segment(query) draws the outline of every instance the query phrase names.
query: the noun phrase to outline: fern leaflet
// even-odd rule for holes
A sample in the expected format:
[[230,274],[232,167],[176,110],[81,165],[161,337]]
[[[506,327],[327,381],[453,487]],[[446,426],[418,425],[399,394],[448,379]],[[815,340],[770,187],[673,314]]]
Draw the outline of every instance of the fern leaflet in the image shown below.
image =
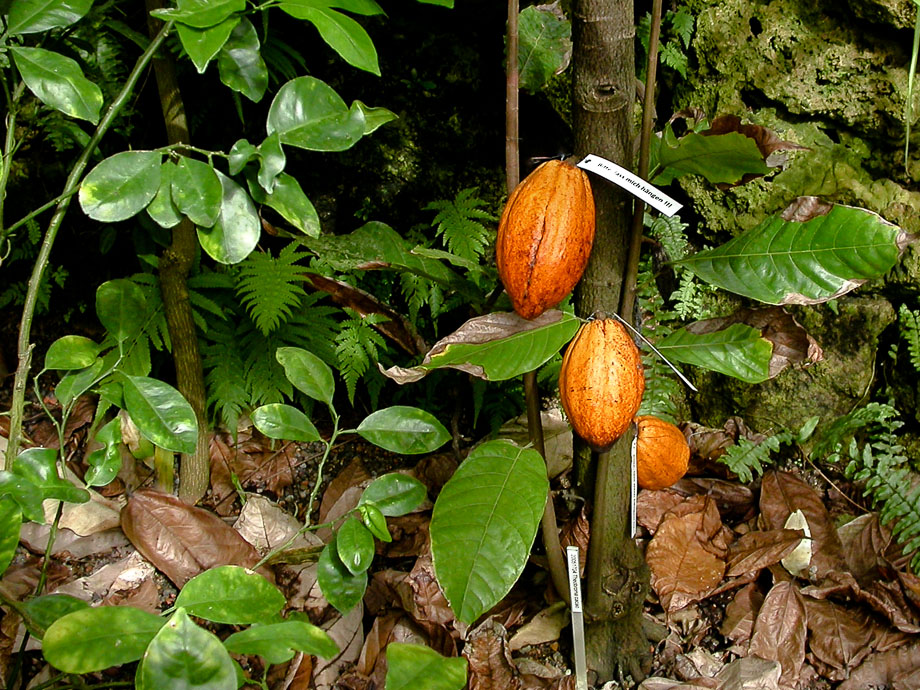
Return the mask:
[[477,188],[469,188],[460,191],[453,200],[434,201],[425,206],[425,210],[434,210],[438,212],[432,222],[437,234],[449,251],[465,259],[477,262],[491,245],[494,239],[494,232],[480,221],[496,221],[495,217],[482,208],[487,202],[475,196]]
[[718,459],[738,476],[739,480],[746,483],[752,481],[754,474],[762,475],[764,471],[764,464],[771,464],[771,454],[778,451],[781,444],[791,442],[792,435],[785,431],[763,439],[761,443],[757,444],[747,439],[741,438],[732,446],[728,447],[726,453]]
[[363,317],[351,310],[345,309],[350,314],[350,318],[341,324],[341,329],[335,338],[335,349],[341,374],[346,384],[349,400],[353,404],[357,382],[378,358],[378,349],[386,349],[386,344],[383,338],[372,326],[388,319],[382,315],[372,314]]
[[263,336],[267,336],[290,317],[306,293],[302,285],[305,268],[297,263],[300,259],[309,256],[304,252],[298,252],[296,243],[291,243],[274,258],[268,253],[254,252],[238,265],[236,291]]
[[920,312],[911,310],[907,306],[902,304],[899,310],[899,316],[900,334],[907,342],[911,363],[916,370],[920,373]]

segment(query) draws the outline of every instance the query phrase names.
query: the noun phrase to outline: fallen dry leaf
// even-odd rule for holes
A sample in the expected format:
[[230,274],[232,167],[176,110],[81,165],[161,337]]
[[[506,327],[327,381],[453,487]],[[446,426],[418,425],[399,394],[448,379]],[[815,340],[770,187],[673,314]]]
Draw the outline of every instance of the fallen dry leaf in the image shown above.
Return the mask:
[[542,610],[529,621],[518,629],[511,638],[509,642],[509,648],[514,651],[520,650],[524,646],[541,644],[558,640],[562,630],[569,623],[569,616],[564,602],[560,601]]
[[866,690],[870,688],[884,688],[889,686],[895,678],[903,674],[913,673],[916,669],[920,668],[920,642],[914,642],[894,650],[870,655],[838,688],[838,690]]
[[742,644],[749,640],[753,631],[754,622],[765,598],[756,584],[751,583],[744,586],[726,606],[725,613],[720,629],[721,634],[736,644]]
[[777,661],[782,667],[780,686],[793,688],[798,680],[799,672],[804,662],[807,633],[807,615],[804,601],[796,586],[789,582],[780,582],[772,587],[765,598],[755,621],[749,649],[750,654],[769,660]]
[[503,626],[489,618],[469,633],[463,652],[469,663],[468,672],[469,690],[521,690],[520,678],[511,657],[507,642],[507,632]]
[[313,668],[313,683],[312,687],[316,690],[332,690],[335,686],[344,669],[352,665],[359,657],[363,644],[363,622],[364,606],[360,602],[344,616],[338,616],[322,626],[337,645],[340,651],[338,655],[332,659],[324,659],[318,658]]
[[780,529],[776,530],[750,532],[740,537],[736,542],[732,544],[729,551],[727,576],[732,577],[759,570],[779,562],[796,547],[804,536],[802,530]]
[[737,659],[724,667],[716,676],[719,690],[780,690],[781,667],[776,661],[761,659],[755,656],[750,656]]
[[[363,461],[360,457],[356,457],[331,480],[323,492],[318,517],[320,523],[327,522],[330,518],[330,512],[335,504],[339,502],[345,492],[355,487],[359,487],[369,481],[371,477],[367,470]],[[349,510],[355,506],[352,505]]]
[[861,663],[871,650],[873,631],[867,616],[860,610],[841,606],[826,600],[818,600],[806,597],[804,600],[807,614],[807,625],[809,632],[809,646],[813,655],[832,669],[843,672],[831,677],[832,680],[844,680],[848,674],[849,670]]
[[578,547],[579,551],[579,572],[583,576],[587,560],[587,554],[590,537],[590,525],[584,505],[583,505],[574,519],[570,520],[564,524],[560,532],[560,544],[563,550],[570,546]]
[[685,501],[684,495],[671,489],[657,490],[644,490],[639,491],[636,501],[636,512],[638,524],[648,530],[650,534],[654,535],[664,515]]

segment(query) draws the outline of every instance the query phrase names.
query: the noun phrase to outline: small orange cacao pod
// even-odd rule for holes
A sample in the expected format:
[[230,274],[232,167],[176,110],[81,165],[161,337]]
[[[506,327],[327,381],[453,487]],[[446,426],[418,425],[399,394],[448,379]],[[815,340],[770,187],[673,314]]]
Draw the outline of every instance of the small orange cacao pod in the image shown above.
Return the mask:
[[575,431],[596,451],[606,451],[632,422],[639,408],[645,385],[638,349],[622,324],[613,318],[592,320],[582,326],[566,350],[559,374],[560,397],[564,409]]
[[680,479],[687,472],[690,452],[686,438],[679,428],[672,424],[653,416],[641,416],[636,418],[638,427],[637,452],[637,477],[639,486],[645,489],[662,489],[670,486]]
[[497,235],[496,254],[498,273],[517,313],[524,318],[533,319],[562,301],[579,281],[588,261],[595,233],[595,206],[589,180],[585,172],[571,164],[558,160],[551,160],[540,165],[512,191],[502,215]]

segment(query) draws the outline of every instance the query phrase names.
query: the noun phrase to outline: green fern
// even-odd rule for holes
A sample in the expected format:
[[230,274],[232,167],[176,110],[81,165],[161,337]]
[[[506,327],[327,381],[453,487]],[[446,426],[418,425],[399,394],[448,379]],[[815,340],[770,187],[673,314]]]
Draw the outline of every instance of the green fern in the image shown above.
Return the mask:
[[302,285],[305,268],[297,263],[300,259],[309,256],[304,252],[298,251],[296,243],[291,243],[274,258],[268,253],[254,252],[238,265],[236,291],[262,335],[267,336],[283,322],[290,318],[306,293]]
[[240,415],[251,403],[251,397],[245,372],[245,364],[240,353],[238,328],[229,321],[216,321],[208,331],[208,339],[201,344],[201,350],[207,393],[207,406],[228,430],[234,432],[237,428]]
[[756,444],[747,439],[741,438],[733,445],[727,448],[726,453],[718,460],[738,476],[739,480],[746,483],[753,480],[755,471],[758,476],[763,474],[765,465],[772,464],[771,455],[779,450],[781,444],[792,442],[792,435],[788,432],[784,431],[767,438]]
[[683,222],[677,214],[671,217],[660,215],[653,216],[647,212],[644,217],[644,224],[648,229],[648,234],[655,238],[661,245],[669,260],[676,261],[684,258],[690,253],[691,245],[686,234],[689,225]]
[[494,222],[496,218],[482,207],[488,204],[476,196],[477,188],[468,188],[459,192],[453,200],[442,200],[429,203],[424,209],[439,211],[432,222],[446,249],[462,258],[472,261],[478,261],[492,245],[494,240],[494,231],[484,225],[482,221]]
[[901,336],[907,343],[911,363],[916,370],[920,373],[920,312],[911,310],[907,306],[902,304],[899,310],[899,318],[900,332]]
[[386,343],[380,334],[373,328],[373,324],[384,322],[388,318],[377,314],[370,314],[364,317],[347,308],[350,318],[341,324],[341,329],[335,337],[335,349],[340,372],[346,384],[349,400],[353,404],[357,382],[378,359],[380,349],[386,349]]
[[841,459],[842,455],[847,448],[849,440],[862,430],[872,427],[880,427],[887,428],[896,423],[898,427],[902,424],[894,421],[898,415],[897,410],[890,405],[874,402],[840,417],[823,430],[815,441],[811,454],[813,458],[824,459],[830,462],[835,462]]

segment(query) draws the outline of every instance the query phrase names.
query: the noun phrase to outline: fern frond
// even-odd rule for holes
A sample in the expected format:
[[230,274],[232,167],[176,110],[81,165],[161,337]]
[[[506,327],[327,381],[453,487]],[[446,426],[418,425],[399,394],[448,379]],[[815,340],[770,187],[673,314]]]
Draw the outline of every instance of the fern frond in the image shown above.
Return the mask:
[[712,287],[699,282],[692,272],[684,270],[680,275],[678,288],[669,296],[674,302],[674,310],[681,319],[698,319],[707,317],[705,298],[706,294],[712,292]]
[[279,402],[293,395],[293,388],[284,373],[282,366],[278,363],[273,355],[277,348],[286,344],[274,333],[265,336],[258,330],[249,330],[240,338],[243,361],[243,368],[246,385],[250,398],[249,405],[256,406]]
[[660,214],[656,216],[646,213],[643,222],[648,229],[648,233],[659,242],[670,260],[676,261],[685,258],[691,250],[691,245],[686,234],[689,225],[683,222],[678,215],[668,217]]
[[675,41],[670,41],[661,45],[659,56],[660,62],[666,66],[671,68],[680,74],[682,78],[686,79],[689,60],[687,55],[681,45]]
[[297,263],[300,259],[309,256],[304,252],[298,252],[296,243],[291,243],[281,251],[276,259],[268,253],[254,252],[238,265],[236,291],[263,336],[267,336],[283,322],[292,316],[294,310],[306,294],[302,285],[305,268]]
[[400,290],[407,304],[409,315],[409,320],[413,322],[417,321],[419,310],[428,303],[432,285],[430,280],[409,272],[404,272],[399,274],[400,286]]
[[920,373],[920,312],[911,310],[906,305],[902,304],[899,309],[899,315],[900,335],[907,343],[911,363],[916,370]]
[[378,359],[378,349],[386,349],[386,344],[383,338],[371,325],[387,320],[383,315],[370,315],[363,317],[351,311],[350,318],[341,324],[341,328],[335,339],[335,349],[340,372],[346,384],[349,400],[353,404],[357,382]]
[[236,431],[239,418],[243,410],[250,405],[251,397],[248,390],[245,374],[245,365],[240,353],[237,329],[228,321],[214,323],[208,334],[208,340],[202,343],[201,350],[207,393],[207,405],[214,416],[220,419],[224,426],[232,432]]
[[741,438],[732,446],[728,447],[725,454],[718,459],[738,476],[739,480],[746,483],[753,480],[755,471],[758,476],[763,474],[765,464],[771,464],[771,454],[777,452],[781,444],[789,442],[793,439],[788,432],[782,432],[766,438],[758,445],[747,439]]
[[813,459],[825,459],[832,462],[837,460],[844,454],[848,444],[852,443],[857,432],[870,427],[880,425],[893,431],[904,424],[897,420],[898,413],[896,409],[890,405],[872,402],[866,405],[838,418],[825,429],[815,441],[811,454]]
[[477,261],[492,244],[495,232],[480,221],[496,221],[495,217],[482,208],[488,203],[476,196],[477,188],[469,188],[460,191],[453,200],[442,200],[429,203],[424,209],[439,211],[432,222],[437,234],[449,251],[465,259]]
[[301,347],[310,351],[331,366],[337,366],[338,360],[335,352],[334,339],[339,330],[339,321],[334,317],[341,314],[341,308],[331,306],[314,304],[325,295],[321,293],[315,293],[304,298],[292,317],[278,328],[275,335],[287,345]]
[[693,15],[687,9],[682,7],[676,11],[668,11],[668,16],[669,22],[674,31],[680,39],[685,49],[689,49],[691,39],[693,34],[695,22]]

